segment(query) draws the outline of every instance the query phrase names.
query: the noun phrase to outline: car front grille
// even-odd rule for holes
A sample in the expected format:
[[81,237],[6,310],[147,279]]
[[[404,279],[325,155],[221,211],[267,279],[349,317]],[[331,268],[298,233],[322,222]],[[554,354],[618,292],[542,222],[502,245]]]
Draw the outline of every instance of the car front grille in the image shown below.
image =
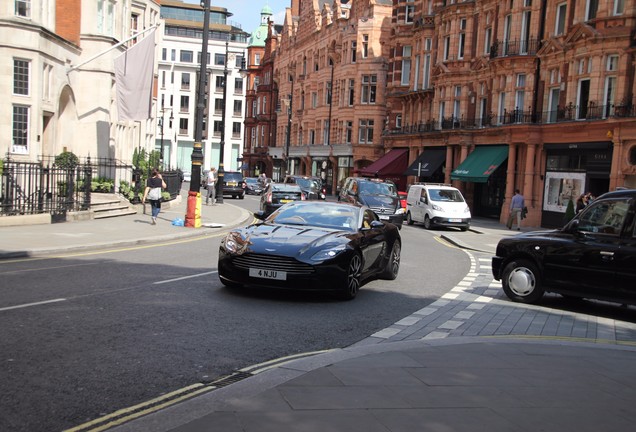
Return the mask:
[[292,258],[278,256],[274,255],[254,254],[246,254],[233,258],[233,264],[238,268],[244,269],[255,268],[270,270],[284,271],[289,274],[304,275],[311,274],[315,271],[312,266],[298,261]]
[[392,215],[395,213],[395,209],[388,207],[370,207],[372,211],[379,215]]

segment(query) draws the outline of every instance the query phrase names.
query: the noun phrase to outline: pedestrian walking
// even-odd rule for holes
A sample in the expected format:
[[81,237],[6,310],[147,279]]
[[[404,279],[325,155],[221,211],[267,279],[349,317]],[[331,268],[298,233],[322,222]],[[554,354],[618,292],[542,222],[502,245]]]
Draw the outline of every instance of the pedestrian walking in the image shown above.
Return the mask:
[[211,204],[215,204],[216,200],[216,187],[217,175],[215,166],[211,168],[208,172],[206,182],[207,193],[206,200],[205,204],[208,205],[211,200]]
[[151,176],[147,181],[147,183],[142,200],[142,204],[144,205],[147,197],[151,204],[151,224],[156,226],[156,220],[161,208],[162,190],[167,187],[167,186],[161,175],[157,169],[153,168]]
[[524,197],[520,193],[519,189],[515,189],[515,195],[512,197],[510,207],[510,212],[507,224],[508,229],[512,229],[513,222],[516,217],[517,224],[517,230],[520,230],[522,212],[525,206]]
[[577,214],[585,208],[588,204],[588,195],[585,194],[581,194],[577,200],[576,204],[575,213]]
[[258,180],[263,190],[267,185],[267,177],[265,173],[264,172],[260,174],[258,178]]

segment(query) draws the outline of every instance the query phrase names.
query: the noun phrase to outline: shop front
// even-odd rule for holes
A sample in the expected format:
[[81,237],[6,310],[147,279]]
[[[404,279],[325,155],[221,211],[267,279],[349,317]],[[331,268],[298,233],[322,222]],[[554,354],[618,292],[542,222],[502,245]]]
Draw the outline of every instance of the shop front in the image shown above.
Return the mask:
[[598,196],[609,190],[612,155],[612,142],[607,142],[591,143],[545,144],[544,149],[546,156],[546,168],[544,176],[544,190],[542,206],[541,225],[545,227],[561,227],[566,222],[565,215],[570,200],[576,208],[576,201],[580,195],[590,192],[593,196]]
[[505,197],[506,183],[506,166],[504,162],[508,157],[508,145],[485,145],[476,147],[466,158],[451,174],[451,180],[474,183],[472,204],[468,203],[474,216],[499,219]]

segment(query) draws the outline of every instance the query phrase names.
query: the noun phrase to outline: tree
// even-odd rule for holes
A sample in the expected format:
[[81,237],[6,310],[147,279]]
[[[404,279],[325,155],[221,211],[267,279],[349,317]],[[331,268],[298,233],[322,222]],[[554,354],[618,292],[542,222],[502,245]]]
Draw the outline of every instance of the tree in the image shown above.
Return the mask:
[[566,208],[566,213],[565,211],[563,222],[564,220],[564,225],[568,223],[571,219],[572,220],[575,215],[575,212],[573,200],[570,199]]

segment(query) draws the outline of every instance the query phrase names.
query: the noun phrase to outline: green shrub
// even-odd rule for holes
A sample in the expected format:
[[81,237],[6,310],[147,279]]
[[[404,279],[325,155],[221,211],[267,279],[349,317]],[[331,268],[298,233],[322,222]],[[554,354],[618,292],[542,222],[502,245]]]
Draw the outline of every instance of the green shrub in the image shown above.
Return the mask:
[[571,219],[572,220],[575,215],[575,212],[573,200],[569,199],[564,216],[563,223],[564,221],[564,225],[568,223]]
[[60,168],[67,169],[73,169],[79,165],[79,159],[73,152],[65,151],[55,157],[55,166]]

